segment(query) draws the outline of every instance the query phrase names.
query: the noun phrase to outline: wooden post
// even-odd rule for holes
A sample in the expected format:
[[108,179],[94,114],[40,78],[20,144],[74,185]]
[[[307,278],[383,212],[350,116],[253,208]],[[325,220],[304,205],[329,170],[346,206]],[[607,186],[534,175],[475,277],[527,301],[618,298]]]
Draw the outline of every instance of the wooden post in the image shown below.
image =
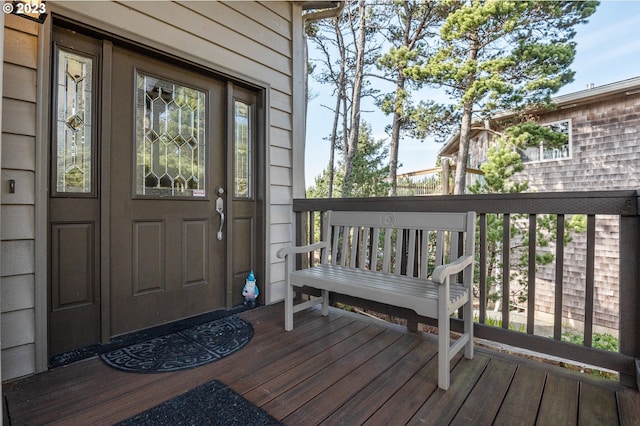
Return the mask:
[[442,191],[443,195],[448,195],[449,193],[449,181],[450,169],[449,160],[448,158],[444,158],[442,164],[443,171],[442,174]]

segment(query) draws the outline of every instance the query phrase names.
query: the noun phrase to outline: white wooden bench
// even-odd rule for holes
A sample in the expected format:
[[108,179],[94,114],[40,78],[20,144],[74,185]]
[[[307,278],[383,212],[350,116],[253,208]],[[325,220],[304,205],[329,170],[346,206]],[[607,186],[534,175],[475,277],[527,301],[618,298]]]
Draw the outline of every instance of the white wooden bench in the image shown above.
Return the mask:
[[[328,211],[325,217],[323,241],[305,246],[279,249],[277,256],[286,260],[285,331],[293,330],[293,314],[322,302],[322,314],[328,315],[329,291],[414,310],[417,314],[438,320],[438,386],[446,391],[450,384],[450,359],[464,347],[464,356],[470,360],[473,356],[473,330],[472,292],[475,229],[475,213],[374,212]],[[294,270],[295,254],[320,250],[320,264],[299,270]],[[463,306],[464,334],[451,345],[450,339],[450,316]],[[321,297],[294,304],[294,288],[305,286],[321,290]]]

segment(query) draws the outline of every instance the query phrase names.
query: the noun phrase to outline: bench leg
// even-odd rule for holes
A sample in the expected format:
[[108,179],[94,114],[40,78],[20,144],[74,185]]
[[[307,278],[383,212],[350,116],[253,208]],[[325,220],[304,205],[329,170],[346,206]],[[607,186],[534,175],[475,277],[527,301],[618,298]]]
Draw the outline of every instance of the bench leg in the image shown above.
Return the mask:
[[293,301],[294,297],[293,290],[293,286],[289,285],[288,278],[285,283],[286,289],[285,299],[284,303],[285,325],[285,331],[289,331],[293,330]]
[[472,359],[474,355],[474,334],[473,311],[473,302],[471,294],[469,296],[470,300],[464,305],[463,313],[464,317],[464,333],[469,336],[469,340],[465,346],[464,355],[466,359]]
[[447,390],[450,385],[450,320],[447,307],[448,293],[445,298],[442,294],[446,292],[441,287],[440,296],[438,302],[439,307],[438,312],[438,386],[440,389]]
[[327,290],[321,290],[323,302],[322,300],[322,315],[324,316],[328,316],[329,312],[329,291]]

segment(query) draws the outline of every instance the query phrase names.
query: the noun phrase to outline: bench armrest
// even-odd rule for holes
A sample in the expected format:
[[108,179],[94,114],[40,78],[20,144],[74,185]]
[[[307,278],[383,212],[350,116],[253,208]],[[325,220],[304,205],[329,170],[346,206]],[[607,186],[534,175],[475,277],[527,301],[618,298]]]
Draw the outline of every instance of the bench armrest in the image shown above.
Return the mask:
[[277,251],[276,256],[279,258],[284,258],[290,254],[296,254],[309,252],[324,248],[328,248],[329,246],[327,242],[321,241],[323,242],[319,242],[307,245],[302,246],[286,247],[281,249]]
[[473,263],[474,257],[470,255],[462,256],[453,262],[448,264],[442,265],[435,268],[432,275],[432,281],[439,284],[443,284],[446,277],[460,272]]

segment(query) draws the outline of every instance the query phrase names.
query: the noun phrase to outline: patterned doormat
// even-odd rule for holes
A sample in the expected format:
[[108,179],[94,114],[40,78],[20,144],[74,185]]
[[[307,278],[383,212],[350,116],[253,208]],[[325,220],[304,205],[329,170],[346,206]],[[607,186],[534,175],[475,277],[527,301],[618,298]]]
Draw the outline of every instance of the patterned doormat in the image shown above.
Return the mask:
[[220,382],[214,380],[141,413],[118,424],[122,426],[145,425],[153,426],[176,425],[213,425],[222,426],[269,425],[282,425],[278,421],[263,410],[248,401]]
[[168,372],[189,369],[213,362],[237,351],[249,343],[253,335],[253,328],[251,324],[235,316],[229,316],[161,336],[156,337],[110,351],[101,355],[104,362],[117,369],[133,372],[147,373]]

